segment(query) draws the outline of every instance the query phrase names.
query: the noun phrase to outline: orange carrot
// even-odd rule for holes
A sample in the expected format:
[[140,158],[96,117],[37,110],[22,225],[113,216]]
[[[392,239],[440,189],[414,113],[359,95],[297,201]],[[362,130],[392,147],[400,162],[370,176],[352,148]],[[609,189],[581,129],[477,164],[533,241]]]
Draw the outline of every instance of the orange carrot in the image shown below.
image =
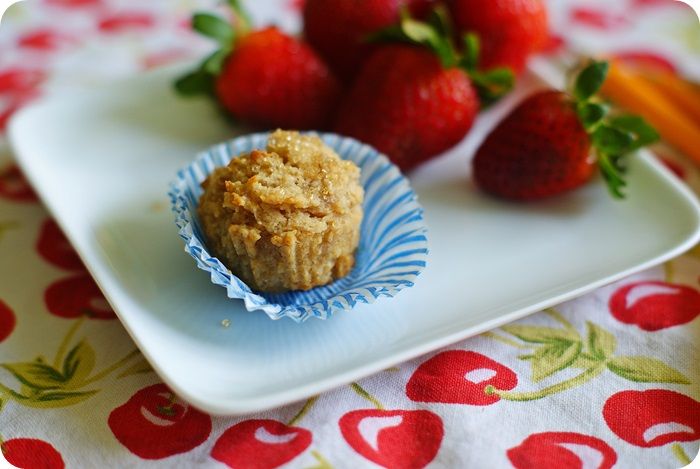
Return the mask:
[[643,75],[640,77],[648,83],[655,87],[678,108],[694,121],[696,125],[700,125],[700,93],[696,87],[685,81],[670,73],[653,73],[655,74]]
[[601,91],[614,102],[627,110],[642,115],[661,134],[662,138],[695,161],[700,165],[700,123],[696,123],[677,108],[662,94],[652,85],[638,78],[618,63],[612,61],[608,75]]

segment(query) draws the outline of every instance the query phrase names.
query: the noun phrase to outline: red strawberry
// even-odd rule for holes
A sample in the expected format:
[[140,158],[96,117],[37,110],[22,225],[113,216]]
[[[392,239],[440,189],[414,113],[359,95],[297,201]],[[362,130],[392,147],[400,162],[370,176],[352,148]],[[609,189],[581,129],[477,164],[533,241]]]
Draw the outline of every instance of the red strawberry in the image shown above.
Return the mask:
[[226,61],[216,83],[216,92],[223,106],[233,115],[247,122],[264,126],[303,129],[321,128],[325,127],[339,95],[339,85],[332,74],[309,46],[271,27],[250,34],[241,39],[234,51]]
[[377,50],[364,65],[355,83],[341,106],[335,128],[338,133],[353,137],[373,146],[390,157],[400,168],[407,171],[450,148],[462,140],[470,129],[479,108],[479,102],[471,81],[466,72],[456,67],[445,68],[435,54],[429,50],[411,45],[387,45]]
[[[605,106],[591,99],[605,79],[608,65],[604,62],[594,62],[581,72],[572,94],[552,90],[538,92],[525,100],[493,130],[478,150],[473,161],[474,178],[481,189],[496,196],[516,200],[533,200],[557,195],[581,186],[591,178],[597,163],[614,196],[623,198],[622,187],[624,186],[622,156],[657,139],[659,135],[640,118],[635,116],[623,116],[607,119]],[[591,149],[596,149],[597,161],[591,155]]]
[[356,75],[358,70],[375,47],[365,40],[369,35],[398,22],[401,8],[409,7],[412,13],[418,16],[425,15],[433,0],[307,0],[303,10],[304,36],[327,62],[340,78],[349,82]]
[[175,85],[178,92],[183,95],[214,94],[226,110],[245,123],[270,128],[317,129],[325,128],[339,98],[340,88],[338,81],[323,62],[307,44],[282,32],[275,27],[249,32],[246,17],[240,9],[236,8],[237,30],[227,22],[213,15],[200,13],[193,16],[192,25],[195,30],[218,41],[221,48],[203,62],[199,69],[178,80]]
[[518,74],[525,68],[528,57],[546,44],[548,37],[547,12],[543,0],[451,0],[449,4],[455,24],[461,32],[475,32],[482,41],[481,68],[486,69],[497,67],[508,67]]

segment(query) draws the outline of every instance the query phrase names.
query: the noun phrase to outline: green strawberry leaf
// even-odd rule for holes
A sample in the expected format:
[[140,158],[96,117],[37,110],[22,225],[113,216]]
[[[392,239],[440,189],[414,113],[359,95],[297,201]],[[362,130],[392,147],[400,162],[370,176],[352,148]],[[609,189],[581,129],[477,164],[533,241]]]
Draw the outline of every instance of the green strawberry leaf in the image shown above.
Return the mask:
[[581,352],[582,346],[581,342],[559,342],[541,346],[535,351],[531,362],[532,370],[532,381],[538,382],[568,367],[574,363]]
[[678,384],[691,384],[690,380],[680,372],[661,361],[653,358],[640,356],[618,356],[610,360],[607,364],[608,369],[618,375],[626,379],[637,382],[671,383]]
[[598,166],[610,192],[613,197],[619,199],[624,199],[625,195],[623,189],[626,185],[626,183],[622,176],[620,169],[618,169],[619,164],[616,159],[607,154],[599,153],[598,156]]
[[51,366],[46,364],[34,362],[24,363],[2,364],[2,367],[8,371],[21,383],[33,390],[46,390],[57,389],[63,386],[66,381],[62,373]]
[[230,52],[229,48],[224,48],[214,52],[204,60],[201,66],[201,70],[211,75],[216,76],[220,74],[223,68],[224,63]]
[[628,133],[608,125],[601,125],[591,134],[593,145],[601,152],[614,155],[624,153],[629,150],[634,141],[631,135]]
[[39,395],[26,400],[22,400],[21,403],[26,406],[38,408],[56,408],[65,407],[77,404],[89,398],[98,392],[98,390],[91,390],[89,391],[52,391],[39,394]]
[[463,68],[469,71],[476,71],[479,63],[480,51],[480,40],[477,34],[473,33],[468,33],[463,36],[463,55],[461,65]]
[[409,18],[405,18],[401,23],[401,29],[407,39],[411,42],[427,46],[437,54],[445,68],[449,68],[455,65],[455,54],[448,38],[441,34],[430,24]]
[[605,359],[612,356],[614,354],[616,347],[616,338],[610,333],[593,323],[587,321],[587,346],[590,353],[595,359]]
[[240,23],[238,24],[246,30],[250,29],[252,24],[252,20],[247,11],[242,5],[240,0],[228,0],[229,5],[236,15]]
[[90,374],[93,371],[95,363],[95,354],[94,350],[88,343],[83,340],[68,352],[64,360],[63,367],[63,375],[66,381],[66,388],[72,388],[80,385]]
[[440,36],[447,37],[452,37],[453,31],[449,13],[445,6],[443,4],[439,4],[430,11],[427,21],[436,31]]
[[227,22],[219,17],[209,13],[197,13],[193,15],[192,22],[193,29],[203,35],[211,38],[217,40],[222,47],[230,47],[234,41],[235,35],[233,27]]
[[614,128],[628,133],[633,136],[633,141],[630,148],[631,150],[643,147],[658,141],[660,137],[657,131],[642,118],[642,117],[634,115],[622,115],[610,119],[610,125]]
[[586,101],[598,91],[604,82],[607,75],[609,66],[608,62],[602,61],[600,62],[594,61],[582,70],[575,81],[573,95],[579,101]]
[[511,91],[514,85],[515,79],[514,75],[510,69],[506,68],[497,68],[484,72],[474,71],[469,74],[476,89],[483,107],[487,107],[492,104]]
[[607,112],[607,107],[599,103],[583,102],[578,105],[577,113],[582,124],[587,131],[590,130],[598,124],[605,116]]
[[214,89],[214,77],[210,74],[202,70],[197,70],[186,75],[176,80],[174,86],[177,93],[183,96],[191,96],[212,94]]
[[535,343],[541,343],[545,344],[550,343],[569,342],[580,341],[580,337],[575,332],[564,329],[558,329],[547,327],[516,325],[507,325],[500,328],[504,331],[526,342]]

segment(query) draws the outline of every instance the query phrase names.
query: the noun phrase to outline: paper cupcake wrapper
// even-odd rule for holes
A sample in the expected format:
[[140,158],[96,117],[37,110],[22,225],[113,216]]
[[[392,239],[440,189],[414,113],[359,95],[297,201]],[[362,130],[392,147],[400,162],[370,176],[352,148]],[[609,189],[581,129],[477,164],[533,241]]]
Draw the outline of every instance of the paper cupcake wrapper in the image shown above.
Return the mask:
[[330,284],[305,291],[295,291],[278,294],[256,293],[208,251],[197,214],[198,201],[203,191],[200,185],[215,168],[228,164],[233,157],[266,147],[269,133],[261,133],[237,138],[214,147],[198,155],[195,161],[178,172],[169,192],[180,237],[185,241],[185,249],[195,260],[199,268],[209,272],[212,282],[225,288],[229,297],[243,300],[248,311],[263,310],[272,320],[287,316],[300,323],[311,317],[326,319],[335,310],[349,310],[359,303],[369,304],[381,297],[392,297],[401,290],[412,286],[427,263],[428,248],[423,212],[408,181],[386,157],[370,147],[352,139],[330,134],[316,134],[343,158],[354,162],[361,168],[361,183],[365,191],[364,214],[354,268],[349,275]]

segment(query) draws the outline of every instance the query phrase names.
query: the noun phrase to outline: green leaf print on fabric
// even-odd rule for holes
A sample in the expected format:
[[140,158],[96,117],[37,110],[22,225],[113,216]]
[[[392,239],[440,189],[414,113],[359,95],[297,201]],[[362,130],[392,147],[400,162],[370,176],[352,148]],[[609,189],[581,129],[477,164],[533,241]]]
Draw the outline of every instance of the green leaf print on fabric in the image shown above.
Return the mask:
[[497,395],[502,399],[516,401],[526,401],[540,399],[579,386],[603,373],[606,369],[625,379],[637,382],[647,382],[685,384],[691,384],[690,380],[679,371],[655,358],[643,356],[615,356],[617,341],[612,333],[593,323],[587,321],[585,341],[571,324],[557,311],[551,309],[544,312],[563,326],[559,328],[541,326],[509,325],[500,329],[518,339],[524,344],[490,331],[486,336],[522,350],[529,349],[529,353],[520,353],[519,358],[530,362],[533,383],[537,383],[568,368],[583,369],[580,374],[538,390],[522,392],[514,390],[500,390],[488,385],[485,390],[486,395]]
[[581,342],[573,342],[561,341],[538,347],[534,354],[531,362],[532,370],[532,378],[534,382],[538,382],[570,366],[578,357],[582,348]]
[[[29,362],[9,363],[0,364],[5,369],[17,380],[19,389],[14,389],[0,382],[0,400],[2,404],[12,401],[28,407],[41,408],[58,408],[77,404],[96,394],[100,389],[84,389],[92,384],[97,382],[123,368],[141,354],[135,349],[116,362],[95,373],[96,357],[95,351],[86,339],[81,340],[70,348],[73,338],[85,318],[81,318],[73,323],[59,346],[52,363],[48,363],[46,359],[40,356]],[[134,363],[119,376],[146,372],[143,357],[140,362]]]
[[616,374],[626,379],[638,382],[661,382],[679,384],[692,384],[683,374],[659,360],[650,357],[632,356],[620,356],[612,358],[607,364],[607,368]]
[[93,348],[84,339],[72,349],[67,355],[63,364],[63,372],[67,382],[65,387],[72,388],[79,387],[87,378],[93,370],[95,365],[95,353]]

